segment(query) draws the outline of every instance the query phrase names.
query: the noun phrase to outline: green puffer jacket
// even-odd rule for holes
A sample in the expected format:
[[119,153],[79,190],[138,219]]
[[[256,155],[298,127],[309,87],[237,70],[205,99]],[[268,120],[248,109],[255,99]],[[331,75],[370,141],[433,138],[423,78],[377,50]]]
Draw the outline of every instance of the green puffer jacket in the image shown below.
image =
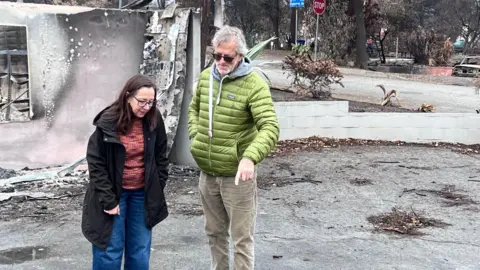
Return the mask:
[[[238,168],[239,161],[244,157],[253,161],[256,166],[274,149],[279,138],[279,126],[270,91],[268,86],[260,75],[252,71],[249,58],[245,58],[238,67],[230,74],[222,79],[215,67],[206,69],[201,74],[189,110],[189,116],[188,127],[191,140],[190,150],[197,164],[201,170],[210,175],[217,176],[235,176]],[[210,82],[212,86],[211,113],[211,121],[209,115],[209,94]],[[210,125],[212,137],[209,136]]]

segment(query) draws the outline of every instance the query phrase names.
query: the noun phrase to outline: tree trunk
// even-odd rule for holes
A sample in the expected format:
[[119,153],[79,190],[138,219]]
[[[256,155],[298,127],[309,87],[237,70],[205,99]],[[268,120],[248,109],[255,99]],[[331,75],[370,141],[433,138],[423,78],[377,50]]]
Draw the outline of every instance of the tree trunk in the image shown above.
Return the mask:
[[292,43],[294,44],[296,43],[295,39],[296,21],[295,22],[296,18],[295,8],[290,8],[291,13],[290,16],[290,37],[289,37],[287,46],[290,50],[292,47]]
[[380,38],[381,54],[382,54],[381,57],[381,62],[382,64],[386,64],[386,59],[384,45],[384,41],[387,35],[388,35],[388,31],[385,31],[384,34],[383,38]]
[[225,1],[223,0],[215,0],[215,11],[214,22],[214,26],[221,28],[224,24],[224,13]]
[[280,29],[279,31],[281,12],[281,5],[280,1],[282,0],[276,0],[275,3],[275,14],[276,12],[273,22],[273,27],[275,34],[275,35],[277,38],[275,41],[275,45],[276,49],[280,49]]
[[367,67],[368,57],[366,49],[366,32],[364,19],[364,15],[363,0],[350,0],[354,2],[353,4],[356,20],[356,31],[357,29],[356,36],[356,66],[363,69]]

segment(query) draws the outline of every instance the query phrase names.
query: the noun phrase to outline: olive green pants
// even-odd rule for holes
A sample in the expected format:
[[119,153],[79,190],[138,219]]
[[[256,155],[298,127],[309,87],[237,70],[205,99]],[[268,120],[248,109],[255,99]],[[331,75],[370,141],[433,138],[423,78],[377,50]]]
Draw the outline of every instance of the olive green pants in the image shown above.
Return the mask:
[[234,248],[233,270],[247,270],[254,269],[254,236],[257,208],[257,190],[256,171],[252,180],[246,181],[239,180],[239,186],[235,185],[235,177],[216,177],[208,175],[202,172],[199,181],[199,187],[205,219],[205,230],[210,248],[212,260],[211,270],[229,270],[229,236],[231,235]]

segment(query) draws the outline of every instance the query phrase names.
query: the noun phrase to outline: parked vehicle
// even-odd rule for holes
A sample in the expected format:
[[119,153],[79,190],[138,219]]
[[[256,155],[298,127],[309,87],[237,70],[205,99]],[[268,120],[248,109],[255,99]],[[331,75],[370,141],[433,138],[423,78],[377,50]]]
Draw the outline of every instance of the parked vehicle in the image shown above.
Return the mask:
[[454,66],[453,75],[452,73],[453,76],[470,77],[480,77],[480,56],[465,56],[461,62],[460,64]]

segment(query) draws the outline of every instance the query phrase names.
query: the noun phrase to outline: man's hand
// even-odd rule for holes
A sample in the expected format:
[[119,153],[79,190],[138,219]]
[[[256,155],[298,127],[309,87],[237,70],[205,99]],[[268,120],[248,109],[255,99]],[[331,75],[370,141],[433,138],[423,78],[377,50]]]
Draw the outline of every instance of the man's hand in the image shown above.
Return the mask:
[[235,179],[235,185],[239,185],[239,181],[240,177],[243,181],[251,180],[253,178],[254,172],[254,162],[246,158],[243,158],[240,162],[239,164],[237,173]]
[[110,215],[120,215],[120,209],[118,204],[116,207],[110,210],[104,210],[104,212]]

